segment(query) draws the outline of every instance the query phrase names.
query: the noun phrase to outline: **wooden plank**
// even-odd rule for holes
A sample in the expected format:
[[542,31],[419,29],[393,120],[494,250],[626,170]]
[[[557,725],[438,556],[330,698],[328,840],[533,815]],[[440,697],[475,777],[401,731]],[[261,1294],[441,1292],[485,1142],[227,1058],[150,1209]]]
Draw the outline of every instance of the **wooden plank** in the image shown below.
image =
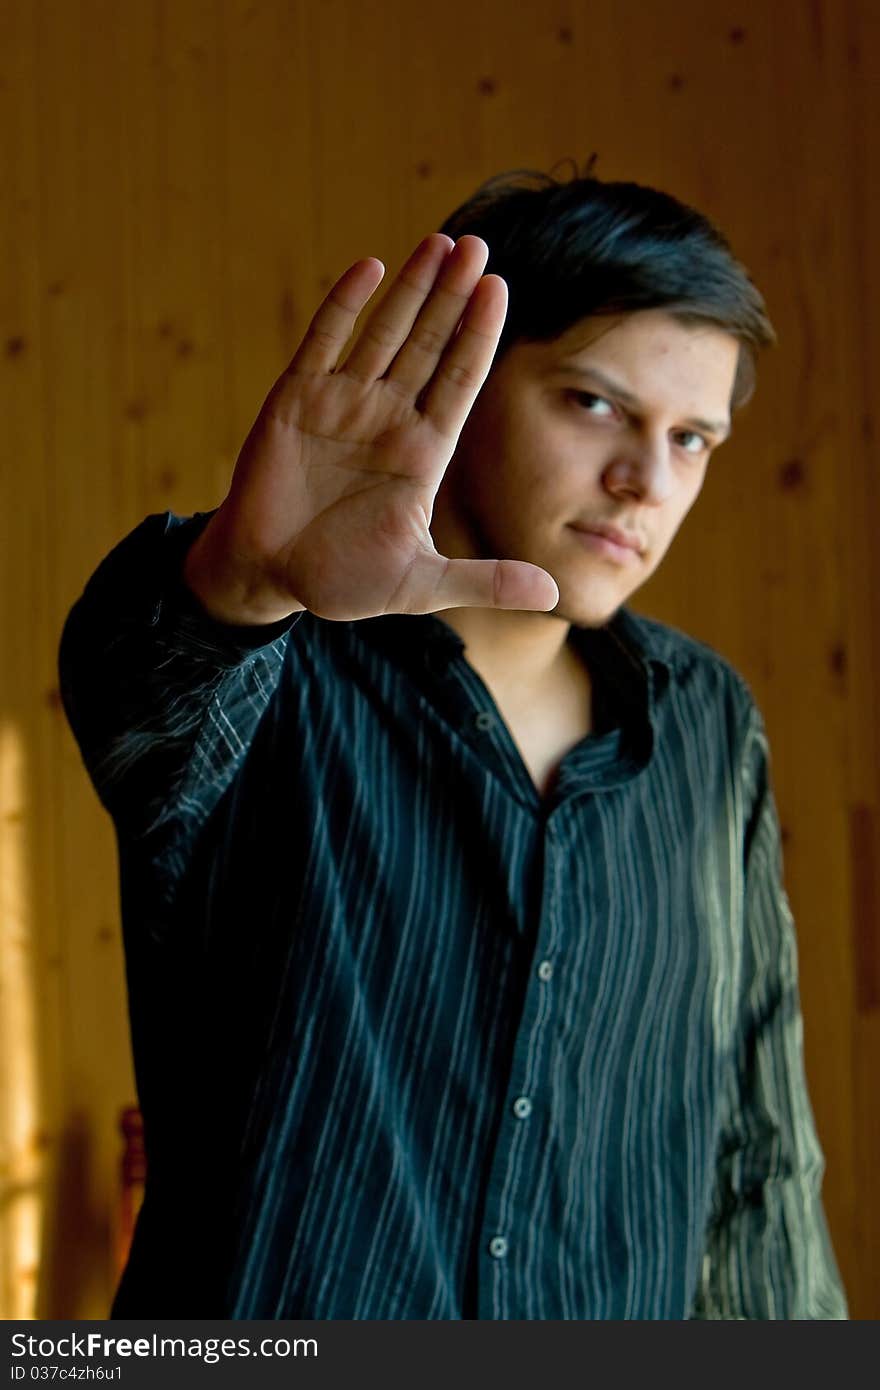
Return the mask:
[[827,1163],[826,1200],[844,1275],[860,1317],[880,1313],[876,1264],[878,1135],[867,1115],[877,1054],[877,829],[880,804],[880,557],[875,541],[880,505],[875,401],[880,284],[873,250],[880,236],[880,88],[873,80],[880,51],[880,9],[869,0],[732,0],[646,5],[640,0],[554,0],[548,5],[452,0],[434,17],[400,0],[138,0],[121,7],[108,0],[9,0],[0,63],[0,141],[7,175],[0,375],[7,446],[0,526],[5,664],[0,715],[22,740],[15,844],[22,848],[31,975],[40,1000],[35,1078],[45,1241],[39,1288],[6,1282],[2,1296],[31,1298],[45,1316],[103,1316],[110,1289],[119,1109],[133,1097],[119,937],[115,845],[58,707],[54,658],[63,615],[103,553],[149,511],[202,509],[222,499],[241,440],[325,289],[356,256],[379,254],[392,274],[412,243],[494,172],[598,154],[597,173],[665,186],[715,217],[767,295],[781,345],[761,366],[757,396],[740,418],[670,556],[635,604],[714,644],[746,675],[766,716],[786,845],[786,877],[799,932],[808,1072]]

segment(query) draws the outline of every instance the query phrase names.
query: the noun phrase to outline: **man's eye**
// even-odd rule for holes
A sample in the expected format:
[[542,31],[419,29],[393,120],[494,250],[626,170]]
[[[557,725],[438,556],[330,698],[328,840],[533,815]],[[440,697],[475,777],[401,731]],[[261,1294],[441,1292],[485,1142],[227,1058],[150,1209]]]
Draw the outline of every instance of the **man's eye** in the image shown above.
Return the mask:
[[709,448],[708,441],[701,435],[693,431],[684,431],[679,433],[678,438],[686,452],[694,454],[698,454],[703,452]]
[[613,412],[614,408],[608,400],[594,393],[582,391],[574,392],[577,403],[594,414],[602,415]]

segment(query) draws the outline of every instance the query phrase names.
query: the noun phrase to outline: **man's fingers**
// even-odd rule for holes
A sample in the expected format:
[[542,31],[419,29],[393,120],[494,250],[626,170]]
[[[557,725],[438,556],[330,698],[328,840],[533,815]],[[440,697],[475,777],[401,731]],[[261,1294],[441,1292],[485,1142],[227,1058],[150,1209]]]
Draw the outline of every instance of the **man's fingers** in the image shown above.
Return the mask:
[[322,374],[333,371],[353,331],[356,319],[384,276],[384,265],[376,257],[355,262],[337,281],[313,317],[302,343],[288,367],[288,373]]
[[[406,262],[384,297],[370,315],[341,370],[361,381],[371,382],[383,376],[407,338],[426,300],[435,296],[437,284],[448,278],[446,261],[460,262],[462,253],[452,254],[455,243],[446,234],[433,233],[422,241]],[[479,277],[479,270],[473,277],[468,294]]]
[[402,391],[415,399],[429,381],[442,355],[449,345],[483,273],[489,253],[486,243],[480,238],[466,235],[458,241],[442,267],[431,292],[420,309],[385,376]]
[[444,568],[426,601],[429,606],[413,608],[409,611],[433,612],[452,607],[488,607],[546,612],[555,607],[559,599],[558,587],[550,574],[536,565],[517,560],[447,559],[437,556],[437,562]]
[[456,440],[490,368],[503,326],[507,308],[507,286],[499,276],[487,275],[482,278],[470,299],[457,334],[443,355],[422,397],[421,410],[442,436]]

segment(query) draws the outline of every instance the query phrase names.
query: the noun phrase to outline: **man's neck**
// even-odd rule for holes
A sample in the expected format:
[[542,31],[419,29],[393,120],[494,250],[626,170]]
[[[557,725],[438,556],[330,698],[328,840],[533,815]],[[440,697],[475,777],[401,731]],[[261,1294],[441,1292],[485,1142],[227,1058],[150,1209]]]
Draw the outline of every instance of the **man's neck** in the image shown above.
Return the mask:
[[567,640],[570,630],[570,622],[547,613],[475,608],[453,608],[437,612],[436,616],[446,622],[465,642],[467,659],[496,695],[519,703],[539,698],[559,687],[579,660]]
[[[472,607],[457,607],[435,613],[465,641],[467,659],[477,671],[500,704],[521,709],[547,700],[554,702],[560,693],[584,684],[587,672],[573,646],[567,641],[572,623],[557,613]],[[477,558],[492,551],[487,541],[478,534],[476,523],[467,521],[446,487],[440,487],[435,503],[431,527],[433,540],[442,554],[458,558]]]

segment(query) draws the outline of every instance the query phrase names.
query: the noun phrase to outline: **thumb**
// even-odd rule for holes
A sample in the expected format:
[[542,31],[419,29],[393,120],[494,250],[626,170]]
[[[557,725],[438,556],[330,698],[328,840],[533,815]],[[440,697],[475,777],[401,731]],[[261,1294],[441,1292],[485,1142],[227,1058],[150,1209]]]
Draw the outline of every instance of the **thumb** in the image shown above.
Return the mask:
[[452,607],[490,607],[515,610],[550,611],[558,604],[559,592],[555,581],[547,571],[528,562],[508,559],[446,559],[439,557],[444,567],[430,598],[429,612]]

